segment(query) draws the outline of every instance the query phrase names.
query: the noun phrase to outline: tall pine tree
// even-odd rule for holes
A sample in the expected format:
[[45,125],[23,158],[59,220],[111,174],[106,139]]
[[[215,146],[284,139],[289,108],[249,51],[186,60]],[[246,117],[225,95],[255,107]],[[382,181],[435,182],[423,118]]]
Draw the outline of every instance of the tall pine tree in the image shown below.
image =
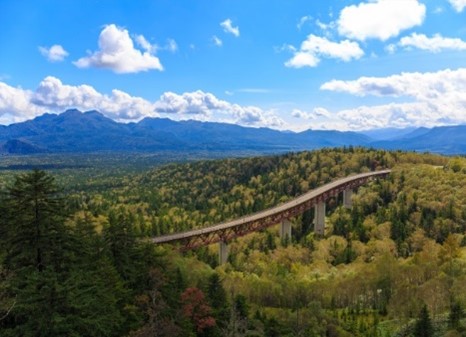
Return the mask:
[[424,305],[421,310],[419,317],[415,325],[414,330],[414,337],[432,337],[433,335],[433,328],[431,320],[429,314],[428,309],[426,305]]
[[7,240],[5,244],[6,254],[5,259],[7,267],[16,271],[25,268],[32,268],[40,272],[49,267],[56,271],[60,271],[66,268],[66,256],[71,242],[68,230],[65,225],[65,207],[54,182],[54,178],[43,171],[35,170],[33,172],[21,175],[17,177],[12,187],[9,188],[5,203],[8,209],[2,226]]

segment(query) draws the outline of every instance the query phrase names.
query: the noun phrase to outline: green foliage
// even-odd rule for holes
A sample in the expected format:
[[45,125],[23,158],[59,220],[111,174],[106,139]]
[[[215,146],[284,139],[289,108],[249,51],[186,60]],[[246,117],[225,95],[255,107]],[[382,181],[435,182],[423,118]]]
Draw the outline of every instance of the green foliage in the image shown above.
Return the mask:
[[18,176],[13,185],[9,190],[5,202],[7,210],[3,225],[6,239],[6,263],[11,269],[18,270],[23,268],[32,267],[40,272],[49,267],[57,271],[61,271],[66,267],[68,246],[71,241],[69,231],[66,227],[64,221],[65,217],[63,204],[58,194],[53,178],[42,171],[35,170],[30,173]]
[[[466,235],[466,179],[464,158],[446,158],[432,155],[353,148],[344,148],[253,158],[229,159],[172,164],[147,170],[129,168],[128,163],[118,167],[118,162],[93,167],[81,157],[87,168],[65,168],[55,171],[56,181],[65,183],[61,194],[50,175],[38,171],[18,176],[0,174],[0,336],[196,336],[325,336],[387,336],[412,330],[413,322],[425,302],[432,315],[429,322],[441,331],[445,329],[448,312],[450,330],[462,331],[464,323],[455,302],[464,307],[466,290]],[[371,182],[354,192],[352,210],[341,208],[337,197],[327,204],[326,235],[316,238],[312,232],[313,209],[292,220],[292,240],[279,244],[277,229],[273,227],[229,242],[230,262],[219,267],[216,247],[207,247],[182,255],[174,251],[144,243],[144,237],[206,226],[270,207],[340,177],[386,167],[394,169],[389,179]],[[36,216],[33,199],[40,195]],[[195,305],[201,305],[202,311],[194,312]],[[39,237],[33,228],[41,228]]]

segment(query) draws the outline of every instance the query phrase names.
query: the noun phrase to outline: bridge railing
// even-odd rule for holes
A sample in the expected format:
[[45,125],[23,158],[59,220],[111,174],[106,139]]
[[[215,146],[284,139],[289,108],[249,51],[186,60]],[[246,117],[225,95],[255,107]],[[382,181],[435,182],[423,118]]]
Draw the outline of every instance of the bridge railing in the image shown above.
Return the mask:
[[[193,237],[209,235],[218,231],[223,231],[240,226],[245,226],[263,220],[265,221],[273,216],[277,216],[284,212],[293,210],[293,208],[297,208],[313,201],[313,200],[332,192],[336,189],[338,194],[341,188],[347,188],[351,183],[376,177],[385,176],[389,174],[392,170],[383,170],[381,171],[374,171],[358,174],[340,179],[326,184],[292,199],[279,204],[273,207],[231,220],[226,221],[213,225],[207,227],[180,232],[167,234],[162,236],[154,237],[150,240],[154,243],[166,243],[174,241],[188,240]],[[221,235],[218,236],[214,241],[221,241]]]

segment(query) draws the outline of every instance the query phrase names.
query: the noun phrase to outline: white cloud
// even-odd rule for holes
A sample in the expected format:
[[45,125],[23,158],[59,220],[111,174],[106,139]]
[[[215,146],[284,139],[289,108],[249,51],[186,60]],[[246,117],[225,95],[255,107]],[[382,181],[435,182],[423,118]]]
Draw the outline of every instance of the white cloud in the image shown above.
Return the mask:
[[75,86],[64,84],[57,78],[49,76],[41,81],[37,89],[33,91],[12,87],[0,81],[0,122],[6,124],[27,120],[47,112],[59,113],[71,108],[76,108],[83,111],[96,109],[108,117],[118,121],[136,121],[146,117],[156,117],[162,114],[169,115],[175,119],[192,119],[210,121],[234,123],[248,126],[281,128],[284,124],[283,120],[277,117],[273,111],[267,111],[255,106],[243,106],[218,99],[214,94],[197,91],[180,94],[169,92],[162,94],[159,100],[152,102],[140,97],[132,96],[127,93],[117,89],[112,90],[110,94],[102,94],[90,85],[79,85]]
[[333,30],[335,27],[335,22],[333,21],[329,23],[324,23],[319,20],[316,20],[316,24],[320,29],[324,31]]
[[321,107],[315,107],[312,112],[308,112],[298,109],[293,109],[291,115],[296,118],[306,119],[310,119],[314,120],[320,117],[330,118],[331,116],[330,112],[326,109]]
[[369,2],[363,2],[357,5],[353,5],[346,7],[341,11],[340,16],[337,22],[339,33],[344,36],[362,41],[372,38],[379,39],[383,41],[396,36],[402,31],[422,24],[424,20],[426,11],[426,7],[417,0],[376,0]]
[[217,46],[220,47],[223,45],[223,41],[221,39],[214,35],[212,38],[213,43]]
[[364,55],[364,53],[357,42],[346,40],[338,42],[339,43],[331,41],[324,37],[320,37],[310,34],[305,41],[303,41],[299,50],[295,52],[294,56],[284,64],[288,67],[300,68],[305,66],[314,67],[318,65],[321,57],[334,58],[347,62],[353,59],[358,59]]
[[70,108],[76,108],[82,110],[98,110],[110,118],[118,120],[137,120],[147,116],[156,116],[152,103],[140,97],[135,97],[116,89],[112,90],[110,95],[102,94],[89,85],[83,85],[73,86],[64,84],[57,78],[49,76],[40,82],[39,87],[36,89],[31,98],[31,103],[55,112],[60,112]]
[[143,49],[147,52],[151,54],[154,54],[160,50],[162,51],[165,50],[174,53],[178,50],[178,46],[175,40],[173,39],[167,39],[167,42],[165,46],[160,46],[156,44],[152,44],[142,35],[136,35],[135,38],[136,43]]
[[43,47],[41,46],[38,48],[40,52],[43,56],[47,58],[48,61],[53,62],[57,62],[62,61],[69,55],[67,51],[60,45],[54,45],[49,48]]
[[457,12],[462,12],[463,10],[466,6],[466,0],[449,0],[450,3]]
[[312,113],[308,112],[298,109],[293,109],[291,113],[292,117],[303,119],[316,119],[316,116]]
[[153,69],[164,70],[158,58],[152,54],[154,46],[149,43],[142,35],[136,36],[136,42],[146,51],[142,52],[135,48],[133,41],[126,29],[120,28],[113,24],[110,24],[103,29],[99,37],[99,50],[86,57],[81,58],[73,63],[78,67],[83,68],[93,67],[110,69],[116,73],[135,73],[143,71],[147,71]]
[[316,116],[329,117],[331,116],[331,114],[327,109],[320,107],[318,107],[314,109],[313,112]]
[[398,44],[403,47],[412,47],[433,52],[439,52],[446,49],[453,50],[466,50],[466,42],[458,38],[449,38],[443,37],[439,34],[436,34],[432,37],[428,37],[423,34],[412,33],[410,36],[403,37]]
[[397,46],[394,44],[390,44],[386,46],[385,49],[389,54],[394,54],[396,52]]
[[149,53],[154,53],[157,51],[158,47],[156,44],[152,44],[142,35],[136,35],[135,38],[135,40],[139,46]]
[[455,70],[448,69],[436,72],[418,73],[420,72],[404,73],[387,77],[362,77],[353,81],[346,81],[334,80],[324,83],[321,87],[322,90],[326,90],[344,92],[359,96],[366,96],[370,95],[377,96],[390,96],[394,97],[409,96],[423,100],[436,98],[441,99],[445,94],[464,91],[466,95],[466,68],[462,68]]
[[407,98],[412,100],[407,102],[372,106],[363,106],[338,112],[338,116],[347,122],[350,128],[361,129],[390,126],[395,127],[418,126],[429,126],[466,123],[466,67],[455,70],[450,69],[428,73],[403,73],[386,77],[362,77],[353,81],[345,81],[333,80],[322,85],[320,89],[348,93],[358,96],[367,96]]
[[273,113],[254,106],[242,106],[219,99],[212,94],[199,91],[183,93],[182,95],[171,92],[167,92],[162,95],[158,101],[154,104],[156,113],[171,114],[181,115],[181,119],[187,119],[206,120],[233,123],[249,126],[258,126],[281,127],[285,123]]
[[17,122],[32,118],[47,111],[46,108],[31,103],[31,99],[33,94],[30,90],[26,90],[9,86],[6,83],[0,82],[0,118],[5,123]]
[[286,62],[285,61],[285,66],[290,67],[296,68],[309,67],[316,67],[320,61],[320,59],[313,54],[312,53],[302,52],[296,52],[293,57]]
[[167,39],[167,44],[165,48],[167,50],[173,53],[174,53],[178,50],[178,46],[175,40],[173,39]]
[[239,28],[238,26],[234,27],[232,24],[232,20],[230,19],[226,19],[226,20],[220,23],[220,25],[224,30],[225,32],[233,34],[235,37],[239,37],[240,33]]
[[309,21],[312,20],[312,17],[308,15],[309,16],[305,16],[301,17],[297,24],[298,31],[299,30],[301,30],[304,24]]

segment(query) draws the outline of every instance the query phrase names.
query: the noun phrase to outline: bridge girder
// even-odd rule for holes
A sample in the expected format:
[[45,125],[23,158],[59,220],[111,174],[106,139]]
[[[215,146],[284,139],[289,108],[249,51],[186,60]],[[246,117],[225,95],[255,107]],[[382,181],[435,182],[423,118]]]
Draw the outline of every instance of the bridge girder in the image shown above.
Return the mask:
[[154,237],[153,242],[158,243],[178,242],[180,245],[180,250],[184,251],[220,242],[227,242],[239,237],[246,235],[253,232],[259,231],[301,214],[306,211],[312,208],[318,203],[325,202],[332,197],[336,197],[345,190],[357,188],[365,184],[370,180],[376,179],[380,177],[386,177],[390,172],[388,169],[385,173],[381,173],[376,176],[367,176],[358,178],[341,184],[314,197],[301,202],[296,201],[296,204],[282,211],[276,212],[262,218],[251,221],[244,220],[240,223],[233,226],[219,228],[209,231],[204,231],[195,235],[189,235],[189,233],[177,239],[164,241]]

